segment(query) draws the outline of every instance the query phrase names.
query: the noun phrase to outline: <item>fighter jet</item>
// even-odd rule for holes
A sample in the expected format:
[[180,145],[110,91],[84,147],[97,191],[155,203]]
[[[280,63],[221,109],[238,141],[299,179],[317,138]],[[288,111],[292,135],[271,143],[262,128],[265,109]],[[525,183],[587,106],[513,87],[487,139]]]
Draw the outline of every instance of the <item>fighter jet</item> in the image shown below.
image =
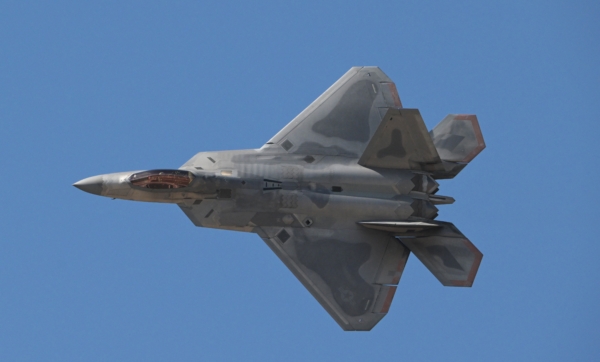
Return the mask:
[[114,173],[86,178],[74,184],[78,189],[94,194],[116,199],[177,204],[195,226],[255,233],[263,240],[340,326],[347,331],[367,331],[372,329],[388,312],[409,255],[413,253],[444,286],[472,287],[483,254],[451,223],[436,220],[438,205],[453,204],[453,197],[438,195],[438,180],[454,178],[485,146],[476,115],[450,114],[428,133],[418,109],[403,108],[394,83],[377,67],[353,67],[302,112],[259,149],[198,153],[178,169],[161,169]]

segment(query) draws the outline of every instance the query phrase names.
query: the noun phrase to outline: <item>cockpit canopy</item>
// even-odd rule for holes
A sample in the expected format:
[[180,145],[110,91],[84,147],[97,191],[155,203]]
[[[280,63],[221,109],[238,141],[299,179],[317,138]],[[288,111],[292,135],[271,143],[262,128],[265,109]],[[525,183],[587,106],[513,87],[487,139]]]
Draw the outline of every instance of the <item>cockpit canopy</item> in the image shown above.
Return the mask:
[[165,170],[162,169],[158,170],[152,170],[136,173],[129,177],[129,181],[133,186],[138,187],[152,189],[175,189],[188,187],[195,177],[192,172],[180,170]]

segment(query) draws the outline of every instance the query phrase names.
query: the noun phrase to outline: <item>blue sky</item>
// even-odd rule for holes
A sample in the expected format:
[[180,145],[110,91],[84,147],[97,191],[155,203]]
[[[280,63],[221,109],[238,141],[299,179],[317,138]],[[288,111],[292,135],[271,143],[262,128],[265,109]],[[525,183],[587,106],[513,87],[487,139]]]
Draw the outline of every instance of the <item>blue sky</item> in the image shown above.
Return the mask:
[[[293,4],[275,1],[68,2],[4,1],[0,3],[0,170],[4,184],[0,214],[0,360],[9,361],[121,360],[125,361],[206,360],[394,360],[415,361],[600,360],[600,247],[597,230],[599,125],[597,106],[600,99],[600,6],[594,1],[410,2],[307,1]],[[198,151],[258,148],[353,65],[378,65],[396,82],[404,107],[419,108],[430,129],[448,113],[476,113],[488,147],[455,179],[441,182],[440,194],[456,197],[456,204],[442,207],[439,219],[454,222],[485,255],[472,289],[443,288],[416,258],[410,258],[389,314],[369,333],[344,333],[256,235],[196,228],[176,206],[115,201],[86,194],[70,186],[76,181],[95,174],[153,168],[177,168]]]

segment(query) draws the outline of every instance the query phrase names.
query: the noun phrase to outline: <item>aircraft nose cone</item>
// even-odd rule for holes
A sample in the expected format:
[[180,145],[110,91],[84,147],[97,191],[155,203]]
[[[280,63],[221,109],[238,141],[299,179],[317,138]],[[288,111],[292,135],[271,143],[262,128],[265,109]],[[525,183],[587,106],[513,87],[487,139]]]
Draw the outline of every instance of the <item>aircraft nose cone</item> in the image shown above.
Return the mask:
[[86,192],[97,195],[100,195],[102,191],[103,180],[102,176],[94,176],[92,177],[86,178],[75,183],[72,185],[79,189]]

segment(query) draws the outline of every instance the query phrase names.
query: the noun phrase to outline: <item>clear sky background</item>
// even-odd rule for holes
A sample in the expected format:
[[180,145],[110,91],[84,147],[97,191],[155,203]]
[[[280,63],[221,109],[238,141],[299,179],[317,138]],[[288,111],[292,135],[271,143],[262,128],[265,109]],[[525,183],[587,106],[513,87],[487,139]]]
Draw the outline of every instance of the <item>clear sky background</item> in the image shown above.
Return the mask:
[[[0,218],[0,361],[190,361],[194,360],[495,361],[600,361],[600,241],[598,236],[600,59],[600,4],[596,1],[446,1],[307,1],[291,3],[280,1],[160,1],[0,1],[0,172],[2,183]],[[485,255],[473,288],[444,288],[414,256],[409,259],[390,312],[370,333],[344,333],[257,235],[196,228],[177,206],[117,201],[83,193],[70,185],[83,178],[103,173],[155,168],[177,168],[199,151],[258,148],[354,65],[378,65],[396,84],[405,107],[419,108],[430,129],[449,113],[477,113],[487,147],[456,179],[441,182],[440,194],[456,197],[455,205],[442,206],[439,219],[454,222]]]

